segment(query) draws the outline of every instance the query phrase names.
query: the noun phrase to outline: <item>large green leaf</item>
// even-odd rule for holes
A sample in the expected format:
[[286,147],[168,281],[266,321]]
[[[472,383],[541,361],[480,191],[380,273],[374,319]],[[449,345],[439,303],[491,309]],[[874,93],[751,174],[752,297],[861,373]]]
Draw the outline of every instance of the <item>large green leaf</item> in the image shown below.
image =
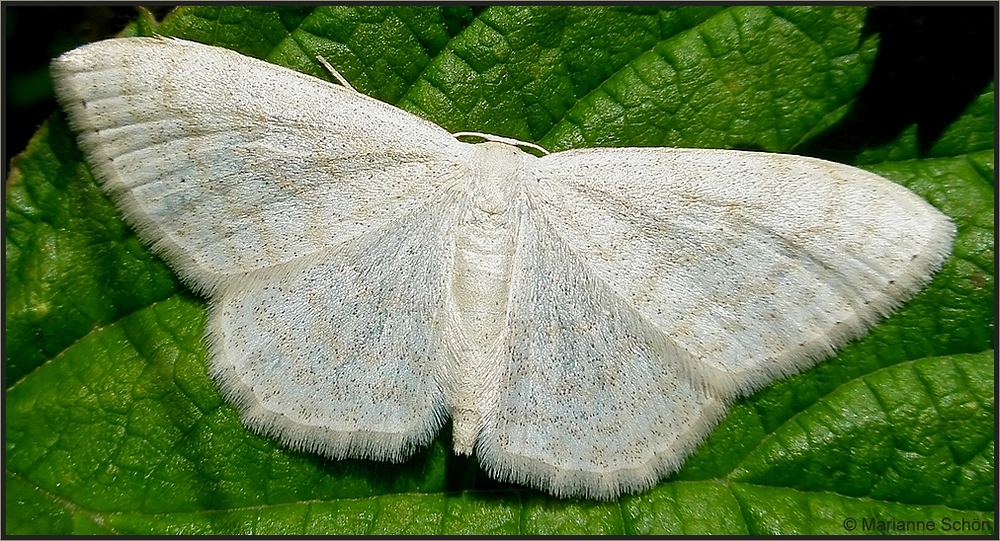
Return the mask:
[[[469,460],[452,455],[447,432],[404,465],[355,460],[333,461],[294,451],[247,431],[206,374],[205,304],[145,249],[95,183],[60,112],[53,116],[12,164],[6,192],[6,534],[309,534],[778,533],[821,534],[888,532],[991,533],[994,516],[994,103],[992,83],[925,155],[920,155],[911,129],[889,144],[864,150],[855,161],[916,191],[954,219],[960,229],[953,254],[928,288],[892,317],[825,363],[740,401],[680,472],[646,492],[607,502],[556,499],[533,490],[491,481]],[[865,84],[878,48],[878,37],[864,33],[864,8],[692,7],[675,8],[543,7],[234,8],[180,8],[159,25],[144,17],[130,32],[174,35],[231,48],[325,78],[314,56],[323,55],[361,91],[425,116],[452,131],[473,130],[537,141],[551,150],[598,145],[665,145],[792,151],[842,121]]]

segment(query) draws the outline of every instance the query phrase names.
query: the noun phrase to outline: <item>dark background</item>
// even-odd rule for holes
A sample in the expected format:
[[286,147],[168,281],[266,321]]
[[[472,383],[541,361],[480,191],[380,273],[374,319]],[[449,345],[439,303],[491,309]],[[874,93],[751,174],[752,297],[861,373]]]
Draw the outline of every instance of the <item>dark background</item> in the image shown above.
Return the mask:
[[[833,130],[810,142],[805,153],[818,154],[847,161],[859,149],[893,140],[906,125],[917,124],[922,149],[926,150],[995,76],[997,66],[996,7],[994,3],[952,7],[897,6],[874,7],[869,12],[868,31],[881,34],[881,45],[872,75],[851,114]],[[38,127],[56,108],[48,73],[48,60],[81,44],[115,35],[137,16],[137,9],[132,6],[7,6],[3,8],[4,40],[2,51],[4,105],[3,116],[4,169],[14,154],[22,151]],[[150,8],[159,20],[170,10],[171,5]]]

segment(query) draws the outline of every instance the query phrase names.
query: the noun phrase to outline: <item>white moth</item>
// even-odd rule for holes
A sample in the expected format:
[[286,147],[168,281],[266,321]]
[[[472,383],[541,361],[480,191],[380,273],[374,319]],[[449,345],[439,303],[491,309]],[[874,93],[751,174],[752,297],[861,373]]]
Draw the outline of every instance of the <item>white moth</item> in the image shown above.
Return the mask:
[[536,157],[499,138],[479,144],[463,143],[437,125],[347,88],[220,48],[174,39],[126,37],[88,45],[62,55],[51,65],[57,93],[94,173],[140,235],[189,285],[210,299],[211,373],[251,429],[279,438],[289,446],[331,456],[401,461],[429,442],[450,417],[457,454],[475,453],[489,475],[566,496],[605,498],[648,488],[679,467],[738,397],[817,363],[915,294],[947,257],[955,230],[950,220],[913,193],[876,175],[848,166],[800,156],[720,150],[641,148],[578,149]]

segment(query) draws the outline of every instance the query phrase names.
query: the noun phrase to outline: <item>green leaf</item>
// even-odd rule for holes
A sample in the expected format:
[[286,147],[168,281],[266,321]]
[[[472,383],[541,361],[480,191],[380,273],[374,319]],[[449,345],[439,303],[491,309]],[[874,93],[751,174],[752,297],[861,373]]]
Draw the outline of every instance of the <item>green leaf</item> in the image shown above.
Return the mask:
[[[207,375],[203,337],[206,304],[141,244],[88,172],[61,113],[56,113],[12,164],[6,192],[6,534],[432,534],[801,534],[912,533],[933,523],[937,535],[994,533],[994,103],[992,82],[924,156],[909,129],[888,147],[864,149],[855,162],[916,191],[954,219],[959,230],[953,254],[928,288],[865,337],[810,371],[784,380],[734,404],[727,417],[678,473],[648,491],[607,502],[556,499],[533,490],[492,481],[470,460],[451,454],[447,427],[430,447],[402,465],[356,460],[333,461],[288,449],[245,429]],[[452,131],[475,130],[539,142],[551,150],[587,146],[664,145],[791,151],[837,125],[856,103],[878,52],[878,36],[866,34],[864,8],[744,7],[333,7],[244,7],[179,8],[158,25],[146,16],[129,33],[174,35],[228,47],[327,79],[314,56],[323,55],[361,91],[425,116]]]

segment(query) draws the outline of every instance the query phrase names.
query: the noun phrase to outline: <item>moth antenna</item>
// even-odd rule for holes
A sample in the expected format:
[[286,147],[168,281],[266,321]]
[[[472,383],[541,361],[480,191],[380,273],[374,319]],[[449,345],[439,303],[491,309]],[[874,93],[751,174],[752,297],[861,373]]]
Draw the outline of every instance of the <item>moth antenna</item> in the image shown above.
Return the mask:
[[550,154],[546,149],[536,144],[512,138],[478,132],[464,131],[451,134],[457,139],[461,137],[474,137],[479,138],[485,141],[499,142],[515,146],[530,148],[538,151],[545,155]]
[[320,64],[343,86],[353,91],[357,92],[355,88],[335,69],[332,66],[324,57],[317,55],[316,57]]

